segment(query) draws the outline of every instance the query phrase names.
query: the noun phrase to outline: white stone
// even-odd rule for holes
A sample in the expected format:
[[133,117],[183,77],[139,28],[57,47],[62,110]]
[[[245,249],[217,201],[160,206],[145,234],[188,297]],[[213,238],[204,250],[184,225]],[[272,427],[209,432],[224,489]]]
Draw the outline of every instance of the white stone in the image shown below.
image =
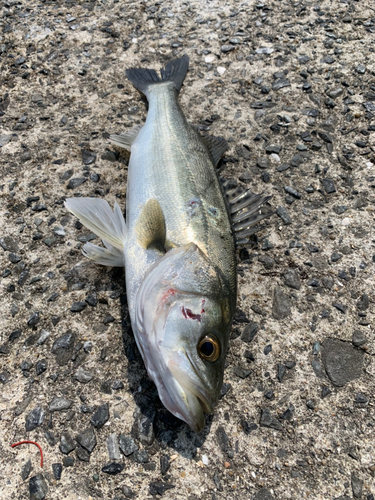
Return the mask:
[[343,219],[341,223],[343,226],[347,226],[351,224],[351,219],[347,217]]
[[214,55],[210,54],[205,56],[205,61],[206,63],[210,63],[214,61],[215,57]]
[[218,66],[220,67],[217,67],[217,72],[221,75],[223,75],[225,73],[226,69],[227,68],[222,67]]

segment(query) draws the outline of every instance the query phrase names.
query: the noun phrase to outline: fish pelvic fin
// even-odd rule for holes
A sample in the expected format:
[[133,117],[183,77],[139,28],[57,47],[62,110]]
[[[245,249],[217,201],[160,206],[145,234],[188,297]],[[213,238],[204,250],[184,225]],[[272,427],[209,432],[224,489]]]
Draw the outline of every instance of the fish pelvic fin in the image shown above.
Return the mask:
[[113,144],[117,146],[125,149],[129,151],[130,152],[131,151],[131,147],[138,135],[143,126],[144,125],[137,125],[128,131],[118,135],[114,134],[115,135],[110,135],[109,139]]
[[124,266],[124,252],[123,252],[127,237],[127,227],[121,210],[116,202],[113,211],[105,200],[97,198],[71,198],[66,200],[64,204],[66,208],[76,216],[81,222],[85,226],[102,239],[105,248],[88,243],[84,245],[82,252],[85,256],[98,263],[103,265],[120,267]]
[[265,226],[257,224],[275,213],[276,212],[265,209],[262,213],[261,208],[273,197],[254,193],[250,190],[246,190],[240,186],[234,186],[231,181],[220,178],[220,179],[230,213],[233,233],[237,249],[249,244],[249,237],[254,234],[265,228]]
[[165,254],[166,234],[166,225],[164,215],[161,207],[159,203],[156,199],[149,199],[143,207],[136,223],[135,230],[139,244],[145,249],[154,248]]
[[134,68],[126,70],[126,76],[137,89],[147,96],[148,88],[152,85],[169,81],[174,83],[175,89],[179,92],[188,70],[189,60],[189,56],[185,55],[180,58],[170,61],[165,67],[161,69],[161,78],[155,70],[143,68]]

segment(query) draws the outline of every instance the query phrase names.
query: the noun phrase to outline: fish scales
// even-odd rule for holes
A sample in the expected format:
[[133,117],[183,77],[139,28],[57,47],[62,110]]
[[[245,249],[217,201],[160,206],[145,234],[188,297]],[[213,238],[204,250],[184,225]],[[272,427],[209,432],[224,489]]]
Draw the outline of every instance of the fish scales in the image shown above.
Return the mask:
[[[157,198],[162,208],[166,222],[168,238],[176,247],[194,241],[221,271],[231,289],[229,293],[235,294],[235,254],[230,222],[223,196],[213,164],[208,151],[196,131],[187,121],[179,105],[176,93],[170,83],[152,86],[149,91],[149,108],[146,122],[132,146],[128,175],[127,203],[128,245],[136,247],[129,251],[130,260],[136,254],[138,259],[142,249],[133,235],[138,216],[144,204],[148,199]],[[139,266],[129,285],[130,289],[136,289],[144,275],[144,268]],[[130,293],[130,309],[133,310],[132,298],[136,294]],[[142,262],[147,261],[144,255]]]

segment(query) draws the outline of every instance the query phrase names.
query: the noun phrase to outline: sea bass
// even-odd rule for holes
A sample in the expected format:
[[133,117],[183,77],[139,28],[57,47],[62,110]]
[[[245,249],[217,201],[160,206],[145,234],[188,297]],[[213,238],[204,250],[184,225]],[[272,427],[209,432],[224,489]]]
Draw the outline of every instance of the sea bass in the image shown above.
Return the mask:
[[148,373],[156,385],[161,401],[170,412],[187,423],[196,432],[204,427],[206,413],[212,413],[222,388],[224,366],[231,326],[236,306],[237,287],[235,242],[244,243],[255,232],[254,225],[265,217],[258,209],[269,199],[237,188],[226,190],[226,183],[220,183],[215,167],[228,145],[224,139],[210,137],[203,139],[195,128],[187,122],[178,102],[178,95],[188,69],[188,56],[169,62],[161,71],[161,77],[153,70],[140,68],[126,70],[127,77],[147,98],[149,106],[145,124],[120,135],[110,137],[113,143],[130,150],[126,203],[126,223],[117,203],[112,211],[107,202],[96,198],[71,198],[64,205],[80,219],[82,223],[102,239],[104,248],[88,243],[83,248],[84,255],[100,264],[125,267],[127,299],[133,332]]

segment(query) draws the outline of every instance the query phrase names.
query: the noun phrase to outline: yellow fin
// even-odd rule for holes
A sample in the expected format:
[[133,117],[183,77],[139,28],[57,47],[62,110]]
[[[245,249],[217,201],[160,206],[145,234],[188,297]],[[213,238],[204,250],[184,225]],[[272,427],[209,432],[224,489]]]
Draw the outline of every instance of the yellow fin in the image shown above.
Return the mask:
[[156,199],[150,199],[145,204],[138,218],[135,229],[138,241],[141,246],[146,249],[153,247],[165,252],[166,232],[166,227],[164,215],[159,203]]

